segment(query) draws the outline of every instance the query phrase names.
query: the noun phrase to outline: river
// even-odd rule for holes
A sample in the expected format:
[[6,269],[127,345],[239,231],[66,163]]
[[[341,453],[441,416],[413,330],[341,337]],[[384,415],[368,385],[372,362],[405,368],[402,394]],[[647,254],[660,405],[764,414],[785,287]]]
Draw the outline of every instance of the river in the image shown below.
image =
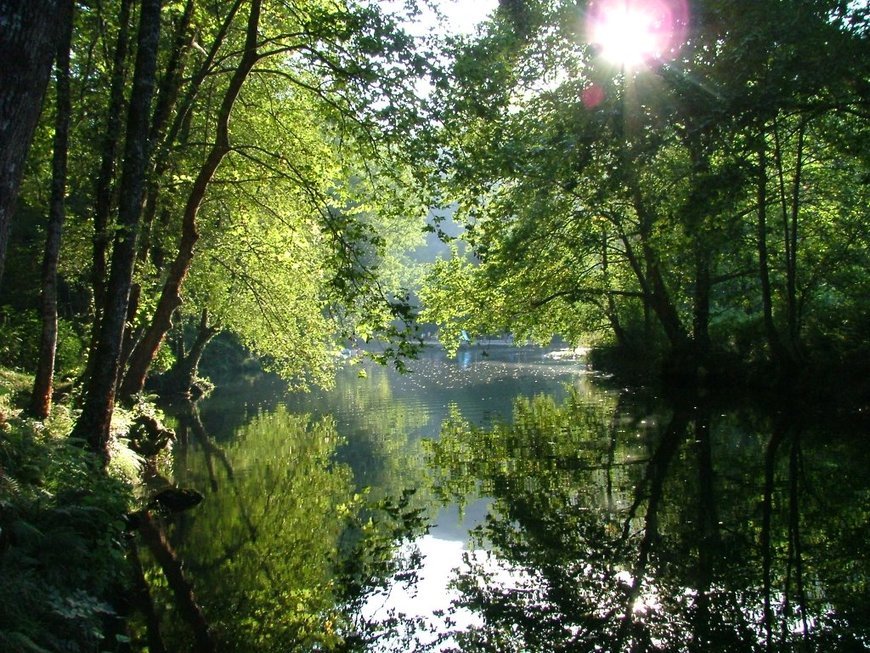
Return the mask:
[[[861,431],[806,414],[800,406],[772,409],[721,404],[696,394],[668,401],[642,389],[620,387],[589,370],[582,360],[545,350],[496,347],[465,349],[452,361],[436,350],[426,353],[406,376],[370,363],[346,366],[332,389],[292,395],[267,378],[222,390],[177,415],[178,436],[171,469],[174,482],[203,492],[204,502],[166,526],[221,651],[864,651],[870,649],[870,555],[870,455]],[[158,573],[149,574],[171,650],[189,649],[191,637]]]

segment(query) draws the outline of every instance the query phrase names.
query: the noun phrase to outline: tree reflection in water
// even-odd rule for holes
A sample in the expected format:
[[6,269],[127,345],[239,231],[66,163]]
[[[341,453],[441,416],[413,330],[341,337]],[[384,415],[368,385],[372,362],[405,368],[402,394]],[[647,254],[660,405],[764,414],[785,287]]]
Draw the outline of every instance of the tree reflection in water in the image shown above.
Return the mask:
[[[221,413],[181,413],[174,480],[206,493],[206,500],[168,530],[222,651],[422,651],[498,652],[621,651],[865,651],[870,643],[867,543],[870,539],[870,459],[861,439],[831,426],[814,426],[793,408],[772,415],[753,410],[725,410],[698,396],[674,405],[627,392],[609,392],[585,381],[532,397],[516,397],[511,415],[483,419],[476,392],[493,393],[490,381],[476,381],[473,367],[445,388],[418,375],[406,383],[374,368],[363,385],[354,373],[332,393],[317,395],[295,409],[278,401],[251,411],[220,402]],[[485,513],[465,545],[451,529],[449,543],[457,562],[448,561],[438,529],[423,537],[439,505],[458,505]],[[162,628],[174,651],[189,649],[190,635],[164,610]],[[438,433],[442,433],[421,456],[418,435]],[[158,603],[167,595],[153,576]],[[442,588],[449,575],[453,598]],[[437,594],[413,601],[414,592]],[[442,554],[440,565],[424,556]]]
[[452,584],[459,594],[453,609],[471,611],[480,619],[475,627],[450,635],[457,651],[864,651],[870,644],[870,621],[866,607],[868,520],[867,454],[846,439],[804,430],[782,415],[771,424],[751,413],[720,415],[702,397],[675,407],[641,405],[629,399],[590,402],[576,392],[560,405],[547,396],[517,400],[512,422],[487,430],[475,429],[456,412],[444,425],[441,440],[433,445],[433,462],[444,471],[440,486],[445,501],[464,501],[476,491],[495,498],[489,518],[474,531],[474,550],[488,553],[469,553]]
[[[425,529],[428,519],[414,503],[414,491],[406,490],[397,497],[374,498],[356,489],[351,468],[334,460],[341,439],[332,420],[291,413],[280,404],[237,429],[231,442],[222,446],[209,436],[195,404],[178,410],[180,445],[175,457],[176,478],[203,490],[207,498],[196,511],[182,516],[170,527],[170,535],[196,590],[219,651],[352,651],[368,649],[377,640],[393,636],[406,619],[398,612],[373,625],[363,620],[361,605],[389,582],[414,583],[420,562],[411,545],[403,556],[395,553]],[[172,608],[163,611],[161,629],[172,650],[195,650],[189,630]],[[152,587],[162,604],[172,606],[167,590],[156,574],[151,574]]]

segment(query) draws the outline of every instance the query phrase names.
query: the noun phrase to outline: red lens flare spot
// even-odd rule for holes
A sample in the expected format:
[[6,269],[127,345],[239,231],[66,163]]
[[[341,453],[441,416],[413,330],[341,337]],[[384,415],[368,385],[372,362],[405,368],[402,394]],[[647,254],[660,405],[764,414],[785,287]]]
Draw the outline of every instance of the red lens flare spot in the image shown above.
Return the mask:
[[605,98],[604,90],[599,85],[592,84],[583,90],[581,97],[584,106],[589,109],[592,109],[598,106]]

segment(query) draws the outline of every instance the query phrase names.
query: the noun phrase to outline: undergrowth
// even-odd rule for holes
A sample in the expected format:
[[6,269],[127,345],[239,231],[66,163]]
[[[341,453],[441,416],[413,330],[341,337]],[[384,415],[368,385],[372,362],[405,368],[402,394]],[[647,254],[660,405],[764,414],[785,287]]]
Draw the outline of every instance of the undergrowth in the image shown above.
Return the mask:
[[21,378],[5,372],[0,375],[0,651],[41,652],[47,651],[96,652],[123,650],[124,635],[106,637],[117,617],[111,601],[123,593],[128,572],[124,554],[124,518],[132,502],[132,477],[137,469],[134,458],[105,472],[93,455],[67,440],[73,419],[67,407],[58,405],[45,423],[24,418],[15,403]]

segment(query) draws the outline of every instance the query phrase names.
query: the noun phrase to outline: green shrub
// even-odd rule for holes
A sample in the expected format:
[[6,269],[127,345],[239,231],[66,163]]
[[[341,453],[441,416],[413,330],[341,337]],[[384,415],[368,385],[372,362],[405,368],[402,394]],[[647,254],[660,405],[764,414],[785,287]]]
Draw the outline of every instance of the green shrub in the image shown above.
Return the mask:
[[129,508],[131,493],[129,485],[106,474],[91,454],[68,443],[65,432],[60,434],[54,428],[66,430],[69,416],[59,415],[45,425],[10,415],[0,433],[0,651],[109,651],[114,647],[103,639],[106,619],[115,614],[110,601],[122,591],[121,582],[127,577],[123,543],[124,529],[123,516]]
[[[0,365],[22,371],[34,372],[39,355],[39,344],[42,326],[37,310],[17,310],[5,305],[0,310]],[[60,317],[58,321],[58,340],[56,350],[56,374],[61,377],[74,376],[81,372],[82,364],[85,359],[85,343],[83,338],[76,330],[73,323]]]

